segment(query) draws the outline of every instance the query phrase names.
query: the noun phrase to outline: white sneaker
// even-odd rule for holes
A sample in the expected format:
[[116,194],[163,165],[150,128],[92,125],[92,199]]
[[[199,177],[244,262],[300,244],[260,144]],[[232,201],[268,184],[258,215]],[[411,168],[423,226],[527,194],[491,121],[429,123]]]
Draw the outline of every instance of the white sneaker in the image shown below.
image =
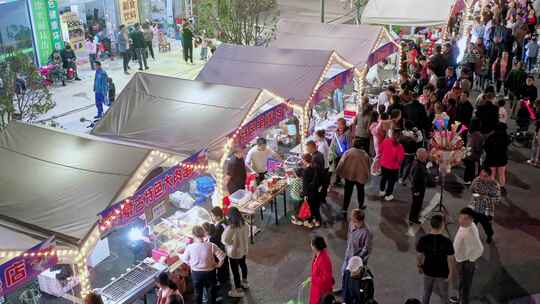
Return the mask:
[[245,289],[249,289],[249,284],[247,280],[242,280],[241,284],[244,290]]
[[391,201],[395,198],[394,197],[393,195],[387,195],[389,196],[385,196],[384,199],[387,201]]
[[304,224],[304,226],[310,229],[312,229],[314,227],[312,223],[309,221],[305,221]]
[[403,184],[404,181],[403,178],[399,178],[398,182],[400,183],[398,184]]
[[228,296],[234,298],[241,298],[245,295],[243,291],[237,289],[233,289],[228,292]]
[[380,197],[384,197],[386,193],[385,191],[379,191],[379,195]]

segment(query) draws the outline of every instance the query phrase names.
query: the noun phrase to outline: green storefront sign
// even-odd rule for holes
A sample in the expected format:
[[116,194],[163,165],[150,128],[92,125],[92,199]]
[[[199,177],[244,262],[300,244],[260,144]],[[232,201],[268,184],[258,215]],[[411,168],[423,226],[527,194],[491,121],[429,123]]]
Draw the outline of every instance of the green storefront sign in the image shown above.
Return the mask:
[[52,44],[54,49],[59,50],[63,49],[64,45],[62,38],[60,20],[58,9],[58,5],[57,0],[48,0],[48,11],[49,23],[51,31],[52,39]]
[[60,26],[60,20],[58,12],[58,5],[56,0],[30,0],[33,19],[33,23],[35,36],[36,46],[40,65],[46,64],[54,49],[63,49],[63,44]]

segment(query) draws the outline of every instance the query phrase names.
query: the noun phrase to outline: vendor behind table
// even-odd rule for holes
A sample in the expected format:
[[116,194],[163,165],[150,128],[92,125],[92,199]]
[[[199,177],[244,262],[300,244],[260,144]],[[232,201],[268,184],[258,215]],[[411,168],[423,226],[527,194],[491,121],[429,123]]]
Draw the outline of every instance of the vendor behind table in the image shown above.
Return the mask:
[[272,150],[267,147],[267,142],[265,138],[259,137],[256,141],[256,145],[250,149],[246,156],[245,163],[247,168],[258,175],[256,180],[257,184],[261,183],[265,179],[265,175],[268,170],[267,165],[267,161],[271,158],[281,160],[281,156]]

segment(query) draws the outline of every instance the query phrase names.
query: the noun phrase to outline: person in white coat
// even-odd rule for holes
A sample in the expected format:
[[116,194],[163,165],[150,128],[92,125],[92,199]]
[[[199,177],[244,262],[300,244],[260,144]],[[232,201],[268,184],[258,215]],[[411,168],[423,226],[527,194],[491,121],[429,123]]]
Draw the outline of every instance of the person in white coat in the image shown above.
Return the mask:
[[239,210],[235,207],[231,207],[228,212],[228,225],[222,235],[222,242],[225,246],[225,250],[230,262],[231,270],[233,275],[234,287],[229,293],[230,297],[240,298],[244,296],[243,289],[247,289],[249,287],[247,279],[248,271],[246,261],[246,257],[248,252],[249,240],[249,228]]

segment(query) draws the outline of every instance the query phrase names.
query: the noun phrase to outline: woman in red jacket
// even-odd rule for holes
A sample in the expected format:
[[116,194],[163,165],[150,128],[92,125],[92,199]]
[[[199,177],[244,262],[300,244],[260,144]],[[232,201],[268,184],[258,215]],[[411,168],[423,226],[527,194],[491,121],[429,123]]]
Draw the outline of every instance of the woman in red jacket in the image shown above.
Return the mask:
[[325,239],[320,236],[315,236],[312,240],[311,245],[314,255],[311,274],[311,284],[309,304],[319,304],[321,299],[326,295],[332,292],[334,283],[332,265],[330,258],[326,249],[327,247]]
[[381,172],[380,190],[379,195],[387,201],[390,201],[394,199],[393,192],[395,183],[398,179],[400,166],[402,161],[404,158],[404,147],[398,142],[401,132],[398,128],[392,131],[392,137],[384,139],[380,146],[380,150],[381,156],[380,160]]

